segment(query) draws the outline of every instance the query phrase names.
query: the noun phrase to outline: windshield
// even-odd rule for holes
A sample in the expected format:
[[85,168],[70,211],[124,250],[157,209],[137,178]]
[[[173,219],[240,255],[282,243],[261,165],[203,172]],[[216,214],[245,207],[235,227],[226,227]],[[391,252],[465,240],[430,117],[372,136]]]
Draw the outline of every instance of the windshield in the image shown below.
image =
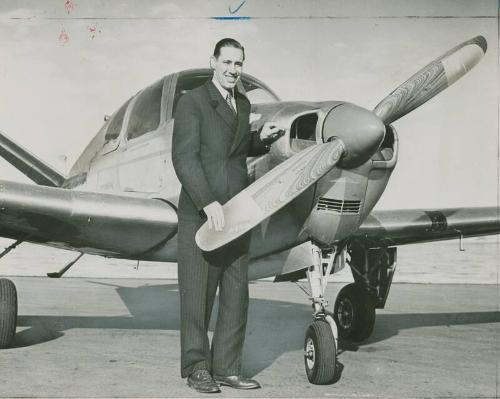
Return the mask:
[[241,80],[245,92],[251,104],[255,104],[275,102],[279,100],[275,94],[270,91],[267,87],[249,79],[246,77],[242,77]]

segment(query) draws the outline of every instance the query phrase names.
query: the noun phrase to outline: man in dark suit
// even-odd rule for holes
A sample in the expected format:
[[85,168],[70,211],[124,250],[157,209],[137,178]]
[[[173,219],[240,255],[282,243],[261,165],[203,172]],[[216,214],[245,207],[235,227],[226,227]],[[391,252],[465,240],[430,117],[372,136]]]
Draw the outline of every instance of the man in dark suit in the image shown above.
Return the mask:
[[[246,158],[266,153],[269,149],[265,142],[269,142],[279,134],[278,127],[266,123],[260,132],[250,132],[250,103],[243,93],[238,92],[236,85],[242,72],[244,49],[235,39],[223,39],[216,44],[210,63],[214,73],[213,78],[201,86],[183,95],[180,99],[176,109],[172,148],[173,166],[182,185],[178,209],[178,274],[181,303],[181,376],[188,379],[188,385],[200,392],[220,392],[217,383],[241,389],[260,388],[259,382],[241,376],[241,360],[247,319],[248,297],[248,254],[250,235],[245,235],[220,249],[209,253],[202,252],[194,241],[195,233],[204,222],[208,220],[209,228],[221,231],[224,227],[224,215],[222,205],[249,185]],[[214,300],[217,288],[219,288],[219,309],[211,347],[207,333]]]

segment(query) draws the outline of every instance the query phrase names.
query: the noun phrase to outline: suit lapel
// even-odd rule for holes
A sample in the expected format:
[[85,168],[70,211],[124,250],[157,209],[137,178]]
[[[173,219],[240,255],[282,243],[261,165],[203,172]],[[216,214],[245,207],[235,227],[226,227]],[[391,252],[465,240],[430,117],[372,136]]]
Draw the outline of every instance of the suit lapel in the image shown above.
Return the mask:
[[236,95],[237,111],[237,128],[232,145],[230,150],[230,154],[237,149],[238,146],[247,132],[246,126],[249,120],[250,104],[244,95],[235,90]]
[[206,85],[212,104],[219,115],[229,126],[233,131],[237,128],[237,118],[233,111],[231,110],[219,91],[214,85],[211,80],[208,80]]

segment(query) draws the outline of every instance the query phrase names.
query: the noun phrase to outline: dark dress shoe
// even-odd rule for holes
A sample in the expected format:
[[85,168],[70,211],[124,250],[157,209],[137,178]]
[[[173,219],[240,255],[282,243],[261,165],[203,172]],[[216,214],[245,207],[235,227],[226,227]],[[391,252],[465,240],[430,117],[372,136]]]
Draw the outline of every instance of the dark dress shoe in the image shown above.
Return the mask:
[[254,389],[261,388],[261,385],[256,380],[239,376],[214,376],[214,380],[221,385],[228,386],[235,389]]
[[188,376],[187,381],[188,386],[192,388],[201,393],[219,393],[220,391],[219,387],[210,374],[207,369],[201,369],[195,371]]

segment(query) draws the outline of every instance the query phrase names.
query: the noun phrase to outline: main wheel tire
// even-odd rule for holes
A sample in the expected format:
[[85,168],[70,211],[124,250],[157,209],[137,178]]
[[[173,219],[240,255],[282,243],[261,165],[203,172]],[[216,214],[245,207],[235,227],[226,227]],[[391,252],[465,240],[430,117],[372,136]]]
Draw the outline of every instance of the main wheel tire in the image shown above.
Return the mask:
[[351,283],[341,289],[336,299],[334,309],[334,318],[337,324],[340,338],[359,342],[368,338],[371,334],[373,330],[376,316],[375,307],[368,292],[361,286],[355,283]]
[[323,320],[315,320],[309,327],[306,332],[304,347],[304,353],[305,367],[308,380],[313,384],[320,385],[331,384],[335,380],[336,360],[336,355],[337,351],[334,337],[329,324]]
[[18,308],[17,303],[17,292],[14,283],[10,280],[1,277],[0,282],[0,349],[8,348],[11,345],[15,335],[17,318],[17,312]]

